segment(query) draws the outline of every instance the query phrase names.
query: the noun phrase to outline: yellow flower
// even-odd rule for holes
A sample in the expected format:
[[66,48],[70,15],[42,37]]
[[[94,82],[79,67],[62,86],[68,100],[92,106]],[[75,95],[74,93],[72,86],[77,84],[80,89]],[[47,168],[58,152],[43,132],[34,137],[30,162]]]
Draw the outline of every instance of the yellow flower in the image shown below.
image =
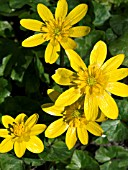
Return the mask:
[[41,32],[26,39],[22,42],[22,46],[27,47],[33,47],[41,44],[45,42],[50,40],[50,41],[47,46],[45,53],[45,60],[46,62],[51,64],[55,62],[58,59],[60,50],[60,45],[65,49],[72,49],[76,48],[76,42],[72,39],[69,37],[79,37],[87,35],[90,31],[90,28],[86,26],[81,26],[71,27],[75,24],[81,20],[85,15],[87,11],[88,7],[86,4],[81,4],[77,6],[67,15],[68,9],[68,5],[66,1],[67,0],[59,0],[57,4],[57,7],[55,13],[55,18],[49,9],[44,5],[42,4],[38,4],[37,6],[37,10],[39,15],[44,22],[39,21],[32,19],[22,19],[20,22],[21,25],[27,29],[34,31]]
[[71,104],[75,102],[78,98],[82,96],[85,97],[84,104],[84,108],[86,119],[91,121],[92,117],[97,117],[98,110],[98,106],[104,114],[109,118],[114,119],[116,119],[118,115],[118,108],[116,103],[114,99],[112,98],[111,93],[115,95],[123,97],[127,97],[128,95],[128,86],[122,83],[117,81],[122,79],[127,76],[128,76],[128,68],[122,68],[118,69],[118,68],[122,63],[124,59],[124,55],[122,54],[117,55],[111,58],[104,63],[105,58],[106,60],[107,49],[106,44],[102,41],[98,41],[95,45],[91,53],[90,58],[90,64],[88,68],[87,68],[85,64],[77,53],[70,49],[65,51],[68,56],[70,61],[70,63],[71,67],[76,71],[74,72],[64,68],[59,68],[56,72],[52,77],[55,81],[57,83],[61,85],[65,85],[70,86],[70,88],[64,92],[58,97],[56,101],[56,105],[64,105],[66,106]]
[[[103,132],[103,131],[99,124],[95,122],[96,120],[92,120],[88,121],[87,120],[84,113],[84,100],[80,98],[78,101],[69,106],[64,107],[51,104],[46,104],[42,105],[42,108],[46,113],[57,116],[61,116],[61,118],[55,121],[49,125],[45,132],[45,136],[49,138],[55,138],[59,136],[65,132],[67,130],[66,134],[66,138],[65,138],[68,149],[71,149],[75,144],[77,140],[77,136],[79,138],[80,142],[84,145],[86,145],[88,142],[88,131],[96,136],[101,136]],[[97,121],[101,122],[99,121],[104,121],[105,119],[104,114],[103,116],[102,112]],[[54,94],[54,91],[53,92]]]
[[1,142],[0,147],[0,153],[4,153],[8,152],[13,149],[13,145],[14,145],[14,149],[16,156],[20,158],[21,157],[24,155],[26,149],[27,149],[31,152],[35,153],[39,153],[43,151],[44,150],[44,146],[41,140],[36,136],[44,131],[46,127],[46,125],[42,124],[36,124],[36,123],[38,119],[38,114],[34,114],[31,116],[25,121],[26,117],[27,116],[23,113],[21,113],[14,119],[10,116],[8,115],[2,116],[2,122],[6,129],[0,129],[0,137],[6,138]]

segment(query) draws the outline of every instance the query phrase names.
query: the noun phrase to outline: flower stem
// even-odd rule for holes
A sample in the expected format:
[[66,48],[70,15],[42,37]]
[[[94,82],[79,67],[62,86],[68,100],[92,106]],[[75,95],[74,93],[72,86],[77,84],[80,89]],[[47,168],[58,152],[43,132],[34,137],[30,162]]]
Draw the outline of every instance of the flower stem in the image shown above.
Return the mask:
[[60,66],[63,67],[64,67],[64,54],[65,52],[63,48],[61,48],[60,55]]

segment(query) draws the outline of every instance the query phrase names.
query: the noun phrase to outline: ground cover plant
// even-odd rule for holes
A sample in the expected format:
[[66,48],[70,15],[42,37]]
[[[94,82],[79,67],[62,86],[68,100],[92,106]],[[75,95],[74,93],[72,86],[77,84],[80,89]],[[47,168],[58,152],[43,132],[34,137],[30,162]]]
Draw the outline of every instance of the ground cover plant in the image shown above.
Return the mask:
[[57,1],[53,0],[1,0],[0,3],[0,170],[38,170],[42,169],[47,170],[114,170],[128,170],[128,67],[128,0],[61,0]]

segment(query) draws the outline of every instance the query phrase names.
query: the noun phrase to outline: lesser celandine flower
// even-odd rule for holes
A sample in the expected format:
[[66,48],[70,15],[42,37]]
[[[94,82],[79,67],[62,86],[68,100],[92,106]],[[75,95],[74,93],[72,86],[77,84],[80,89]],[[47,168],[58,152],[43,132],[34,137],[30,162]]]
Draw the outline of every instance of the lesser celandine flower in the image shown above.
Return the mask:
[[52,77],[55,81],[57,83],[61,85],[65,85],[70,86],[70,88],[61,94],[56,101],[56,105],[61,105],[61,104],[66,106],[72,104],[82,96],[85,97],[84,104],[84,109],[87,120],[91,120],[93,116],[94,118],[97,117],[98,110],[98,106],[104,114],[109,118],[114,119],[116,119],[118,115],[118,108],[116,103],[112,97],[111,94],[112,94],[123,97],[127,97],[128,95],[128,86],[122,83],[117,81],[122,79],[128,75],[128,68],[122,68],[118,69],[118,68],[122,63],[124,59],[124,54],[120,54],[113,57],[108,60],[104,63],[105,59],[106,59],[107,49],[106,44],[102,41],[98,41],[95,45],[91,53],[90,58],[90,64],[87,69],[85,64],[77,53],[72,50],[66,50],[66,54],[68,55],[70,62],[71,67],[76,71],[74,72],[64,68],[60,68],[56,70],[56,72]]
[[44,22],[39,21],[32,19],[22,19],[20,22],[21,25],[27,29],[38,32],[40,32],[26,39],[22,42],[22,46],[27,47],[32,47],[37,46],[45,42],[50,40],[50,41],[47,46],[45,53],[45,60],[46,62],[51,64],[55,62],[58,59],[60,50],[60,45],[65,49],[72,49],[76,48],[76,42],[72,39],[69,37],[79,37],[84,36],[88,34],[90,30],[90,28],[86,26],[81,26],[71,27],[75,24],[81,20],[85,15],[87,11],[88,7],[86,4],[81,4],[76,7],[67,15],[68,9],[68,5],[66,1],[67,0],[59,0],[57,4],[57,7],[55,11],[55,18],[49,9],[44,5],[42,4],[38,4],[37,6],[37,10],[39,15]]
[[84,101],[81,97],[78,101],[69,106],[64,107],[51,104],[46,104],[42,105],[42,109],[49,114],[57,116],[61,116],[61,118],[60,118],[49,125],[45,132],[45,136],[49,138],[55,138],[59,136],[65,132],[67,130],[66,134],[66,138],[65,138],[68,149],[71,149],[75,144],[77,140],[78,137],[80,141],[83,145],[86,145],[88,142],[88,131],[96,136],[101,136],[103,132],[102,128],[100,126],[96,121],[104,121],[105,119],[104,115],[101,112],[101,114],[97,120],[93,120],[87,121],[87,120],[84,113]]
[[38,119],[38,114],[34,114],[27,119],[25,118],[27,117],[24,113],[20,113],[15,119],[8,115],[2,116],[2,122],[6,129],[0,129],[0,137],[6,138],[1,142],[0,147],[0,153],[4,153],[8,152],[13,149],[13,145],[16,156],[20,158],[21,157],[24,155],[26,149],[27,149],[31,152],[35,153],[39,153],[43,151],[44,150],[44,146],[41,140],[36,136],[44,131],[46,127],[46,125],[42,124],[36,124]]

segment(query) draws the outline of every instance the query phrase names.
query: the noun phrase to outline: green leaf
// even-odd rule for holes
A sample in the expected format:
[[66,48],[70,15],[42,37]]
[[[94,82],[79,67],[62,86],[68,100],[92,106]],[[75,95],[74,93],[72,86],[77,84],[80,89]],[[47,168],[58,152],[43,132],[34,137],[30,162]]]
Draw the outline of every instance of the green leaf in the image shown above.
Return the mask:
[[93,24],[96,26],[102,26],[104,23],[106,21],[110,18],[111,14],[110,16],[109,8],[107,6],[103,5],[100,3],[98,3],[94,1],[92,1],[94,8],[95,20],[94,18]]
[[6,97],[8,97],[10,95],[10,91],[7,89],[8,83],[8,81],[6,79],[2,78],[0,78],[0,103],[2,103]]
[[77,170],[83,170],[81,169],[86,170],[92,170],[96,169],[94,170],[99,170],[99,166],[97,162],[90,156],[89,156],[87,151],[77,150],[75,150],[71,159],[71,163],[65,167],[68,169]]
[[116,100],[117,103],[119,108],[119,114],[120,112],[119,116],[119,119],[124,120],[122,121],[128,122],[128,98],[124,98],[121,100]]
[[6,37],[6,33],[9,32],[13,31],[12,30],[12,27],[8,21],[0,21],[0,36]]
[[38,159],[24,158],[23,157],[23,161],[24,161],[26,165],[35,166],[40,166],[44,164],[44,160]]

